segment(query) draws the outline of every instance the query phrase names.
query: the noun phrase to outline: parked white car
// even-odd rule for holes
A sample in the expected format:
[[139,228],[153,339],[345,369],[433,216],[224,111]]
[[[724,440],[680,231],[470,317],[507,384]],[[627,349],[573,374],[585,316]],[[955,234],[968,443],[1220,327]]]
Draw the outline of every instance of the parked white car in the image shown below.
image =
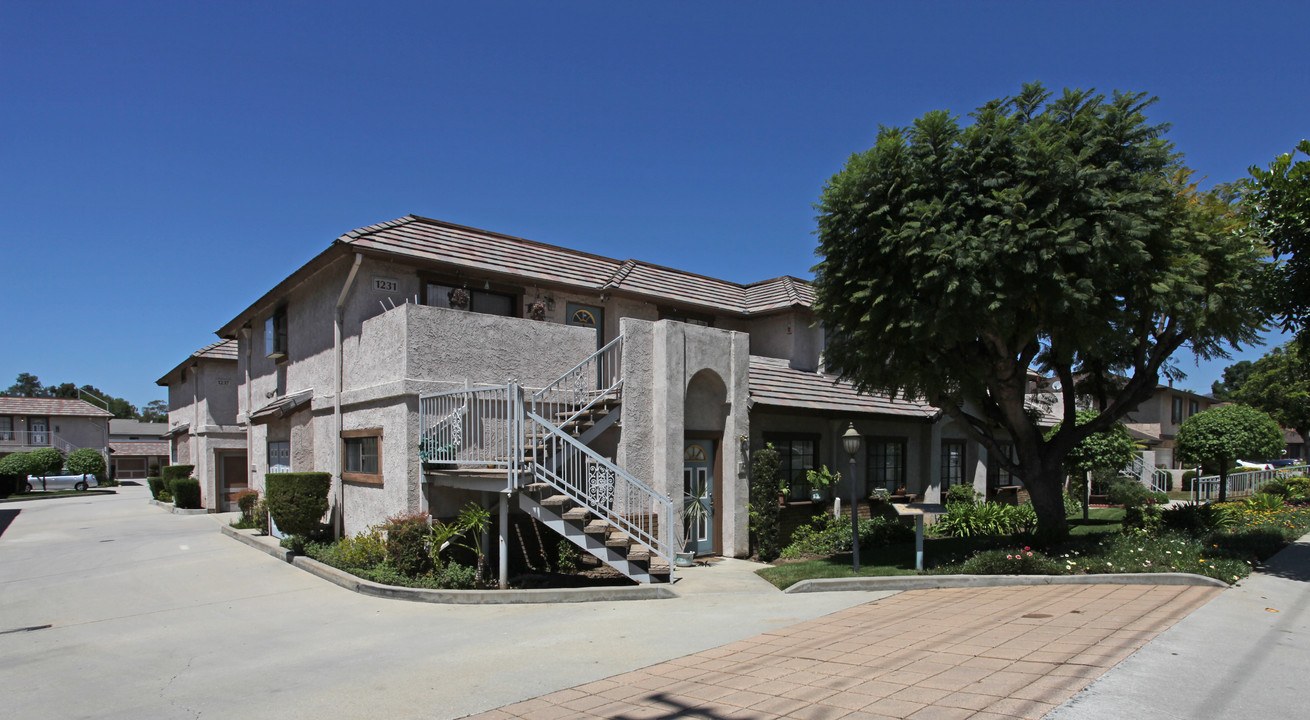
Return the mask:
[[[45,476],[45,490],[60,490],[73,489],[79,491],[83,491],[91,487],[98,487],[98,482],[95,475],[59,475]],[[42,482],[39,476],[28,475],[26,492],[31,492],[42,488]]]

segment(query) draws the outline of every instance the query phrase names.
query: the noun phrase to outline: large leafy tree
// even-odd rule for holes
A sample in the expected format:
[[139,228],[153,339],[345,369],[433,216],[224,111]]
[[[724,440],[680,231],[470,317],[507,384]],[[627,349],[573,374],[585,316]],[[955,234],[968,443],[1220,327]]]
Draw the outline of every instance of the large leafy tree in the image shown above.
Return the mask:
[[1211,394],[1218,402],[1232,402],[1249,375],[1250,375],[1253,363],[1248,360],[1243,360],[1224,368],[1222,380],[1213,382],[1211,388]]
[[30,464],[30,473],[39,477],[42,484],[42,489],[46,490],[46,478],[50,475],[58,474],[63,467],[65,460],[64,456],[57,448],[41,448],[27,454]]
[[168,406],[166,401],[160,400],[153,400],[144,405],[140,412],[140,419],[145,422],[167,422],[168,418]]
[[5,390],[4,395],[19,397],[51,397],[52,393],[41,382],[38,377],[29,373],[20,373],[17,377],[15,383]]
[[1310,370],[1298,343],[1290,342],[1280,348],[1276,348],[1252,364],[1249,372],[1232,398],[1237,402],[1257,408],[1267,413],[1281,426],[1294,429],[1304,437],[1310,437]]
[[91,385],[78,386],[70,382],[47,386],[42,384],[37,376],[27,373],[21,373],[16,377],[16,382],[5,391],[5,395],[25,397],[83,399],[104,408],[116,418],[125,419],[144,419],[133,404],[124,399],[113,396]]
[[1285,330],[1300,330],[1299,342],[1310,346],[1310,335],[1306,335],[1306,323],[1310,316],[1310,159],[1295,160],[1295,152],[1310,157],[1310,140],[1301,140],[1293,153],[1280,155],[1267,168],[1251,167],[1243,202],[1252,228],[1279,261],[1277,269],[1278,281],[1274,284],[1269,303]]
[[[1137,448],[1126,426],[1121,422],[1116,421],[1104,429],[1085,437],[1067,453],[1064,459],[1064,466],[1068,474],[1079,477],[1090,485],[1090,474],[1095,473],[1107,473],[1124,469],[1135,457]],[[1076,411],[1075,424],[1083,425],[1095,419],[1100,414],[1096,410],[1085,409]],[[1085,521],[1088,517],[1087,487],[1078,497],[1083,506]],[[1045,438],[1050,439],[1059,433],[1063,426],[1063,422],[1055,424]]]
[[[1014,97],[987,102],[964,127],[946,111],[929,112],[907,128],[882,128],[873,149],[854,155],[825,188],[820,201],[816,311],[831,332],[826,361],[861,389],[927,399],[949,414],[1027,484],[1043,534],[1057,536],[1068,533],[1061,494],[1065,456],[1086,437],[1106,429],[1154,391],[1173,354],[1185,346],[1202,358],[1221,356],[1230,343],[1253,342],[1262,317],[1251,296],[1264,267],[1222,195],[1198,192],[1160,126],[1147,122],[1145,95],[1117,93],[1110,99],[1087,91],[1067,90],[1057,98],[1035,83]],[[1032,368],[1055,374],[1061,381],[1064,417],[1060,429],[1047,439],[1031,406],[1026,374]],[[1083,425],[1074,422],[1079,393],[1093,393],[1101,414]],[[1013,460],[999,451],[1005,438],[1014,443]]]
[[1237,460],[1245,458],[1253,460],[1279,456],[1284,448],[1283,434],[1277,423],[1267,414],[1257,409],[1242,405],[1221,405],[1196,414],[1184,420],[1175,439],[1175,454],[1182,462],[1200,464],[1209,472],[1219,474],[1219,503],[1227,500],[1227,472]]

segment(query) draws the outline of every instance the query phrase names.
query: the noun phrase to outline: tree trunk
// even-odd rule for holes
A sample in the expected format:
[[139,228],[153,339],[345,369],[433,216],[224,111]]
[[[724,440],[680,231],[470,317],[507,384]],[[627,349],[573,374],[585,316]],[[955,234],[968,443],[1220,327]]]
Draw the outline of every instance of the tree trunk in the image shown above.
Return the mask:
[[1038,520],[1037,535],[1045,541],[1063,540],[1068,534],[1068,525],[1062,492],[1064,473],[1062,468],[1057,464],[1051,468],[1042,467],[1031,480],[1025,480]]
[[1228,466],[1232,463],[1226,462],[1221,465],[1219,473],[1219,493],[1218,502],[1222,503],[1227,501],[1227,482]]

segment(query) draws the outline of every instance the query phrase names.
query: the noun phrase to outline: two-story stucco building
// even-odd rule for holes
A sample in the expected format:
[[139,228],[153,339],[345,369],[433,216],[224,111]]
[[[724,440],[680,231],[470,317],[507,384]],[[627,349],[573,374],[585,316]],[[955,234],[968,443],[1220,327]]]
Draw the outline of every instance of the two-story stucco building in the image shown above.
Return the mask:
[[245,425],[239,423],[237,401],[241,380],[237,365],[237,342],[228,340],[220,340],[193,353],[158,380],[157,384],[168,388],[169,417],[168,428],[163,436],[168,442],[169,464],[194,464],[194,475],[200,482],[203,505],[214,512],[236,510],[235,495],[247,487],[247,435]]
[[75,449],[93,448],[108,459],[109,420],[113,414],[81,399],[12,397],[0,396],[0,457],[17,452],[27,452],[53,446],[66,456]]
[[[987,454],[935,407],[893,398],[863,395],[823,371],[824,330],[814,319],[810,285],[786,276],[744,285],[633,260],[618,260],[414,216],[348,232],[218,330],[226,362],[221,371],[201,371],[199,353],[159,380],[169,387],[176,462],[220,465],[190,441],[205,424],[227,434],[216,452],[248,453],[251,486],[261,490],[267,472],[317,470],[333,473],[332,518],[341,531],[353,534],[404,510],[449,517],[468,501],[498,505],[500,516],[525,511],[639,580],[674,550],[747,555],[748,464],[751,451],[772,443],[782,454],[792,503],[812,502],[804,472],[826,465],[846,476],[850,466],[839,436],[852,424],[864,439],[855,463],[855,494],[864,498],[875,487],[902,488],[932,500],[951,484],[988,488]],[[234,389],[235,415],[209,419],[216,391]],[[604,557],[616,534],[632,542],[632,549]],[[210,373],[233,379],[231,385],[199,387]],[[206,480],[207,492],[218,493],[221,480]],[[834,491],[849,496],[849,477]]]

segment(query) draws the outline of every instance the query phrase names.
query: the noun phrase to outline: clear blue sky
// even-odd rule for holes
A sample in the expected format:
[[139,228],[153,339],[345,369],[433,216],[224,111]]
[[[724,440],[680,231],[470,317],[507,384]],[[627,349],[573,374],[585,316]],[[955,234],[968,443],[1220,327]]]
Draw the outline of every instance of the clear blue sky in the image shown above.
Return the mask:
[[[213,331],[346,230],[414,213],[617,257],[632,257],[746,283],[789,273],[809,277],[815,242],[812,202],[850,153],[868,148],[879,125],[903,125],[933,108],[962,113],[1037,79],[1050,86],[1147,91],[1160,97],[1151,118],[1172,124],[1171,138],[1207,183],[1234,180],[1310,135],[1309,3],[821,2],[469,2],[0,2],[0,245],[6,302],[0,316],[0,389],[27,371],[47,382],[90,383],[139,405],[165,396],[153,381],[214,337]],[[1188,387],[1205,392],[1227,362],[1199,368],[1183,357]]]

